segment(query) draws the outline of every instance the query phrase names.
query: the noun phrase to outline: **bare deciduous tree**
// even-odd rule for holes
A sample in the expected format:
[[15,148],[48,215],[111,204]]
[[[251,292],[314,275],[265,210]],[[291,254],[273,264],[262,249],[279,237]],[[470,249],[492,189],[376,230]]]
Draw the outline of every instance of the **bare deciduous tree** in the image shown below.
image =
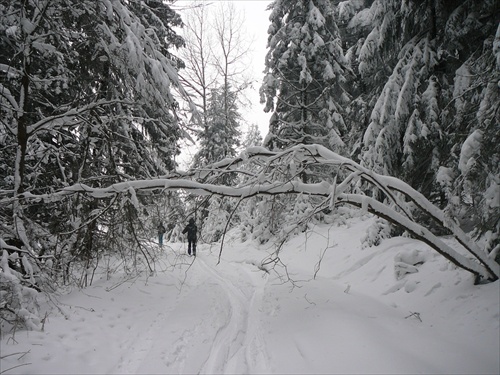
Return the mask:
[[215,38],[216,40],[215,67],[222,81],[221,85],[226,93],[226,109],[230,107],[230,103],[228,103],[230,90],[234,91],[241,101],[240,94],[250,85],[251,79],[244,74],[248,69],[248,62],[246,60],[251,42],[244,37],[245,33],[243,29],[244,19],[243,15],[236,9],[233,3],[230,2],[226,3],[221,3],[216,11],[214,22]]
[[[198,109],[202,113],[203,121],[202,126],[208,126],[207,112],[209,99],[212,90],[222,88],[226,92],[233,91],[238,99],[242,101],[242,92],[249,86],[251,79],[246,75],[247,67],[246,57],[249,51],[250,42],[244,37],[245,33],[243,29],[244,18],[232,3],[221,2],[214,10],[214,4],[203,1],[195,1],[193,7],[184,11],[184,31],[183,35],[187,45],[181,52],[181,56],[185,63],[185,69],[180,73],[181,80],[193,97]],[[230,108],[230,103],[226,103],[226,108]],[[230,100],[228,95],[226,102]]]
[[205,1],[195,2],[195,6],[184,12],[184,31],[183,35],[186,43],[185,48],[181,51],[181,56],[185,63],[185,68],[180,74],[181,81],[194,99],[195,104],[202,115],[203,123],[203,127],[207,125],[208,98],[211,90],[217,82],[217,71],[213,68],[214,60],[213,50],[214,48],[214,39],[210,29],[209,10]]

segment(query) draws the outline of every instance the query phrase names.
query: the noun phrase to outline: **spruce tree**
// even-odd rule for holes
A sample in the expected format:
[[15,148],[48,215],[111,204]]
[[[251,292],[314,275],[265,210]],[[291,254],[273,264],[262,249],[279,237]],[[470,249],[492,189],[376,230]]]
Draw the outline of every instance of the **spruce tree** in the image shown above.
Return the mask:
[[207,116],[207,124],[199,135],[200,147],[195,157],[193,167],[203,167],[221,160],[225,158],[234,157],[236,154],[236,150],[240,143],[240,132],[239,128],[241,119],[236,102],[237,98],[235,92],[230,90],[226,92],[224,87],[212,90],[209,99]]
[[[496,0],[477,2],[375,0],[371,2],[346,1],[337,15],[342,22],[342,33],[349,42],[347,55],[349,63],[358,78],[348,86],[358,98],[347,108],[351,113],[368,111],[369,117],[349,116],[347,123],[356,133],[351,135],[353,154],[359,155],[362,164],[380,172],[402,178],[444,208],[450,217],[460,217],[460,212],[467,212],[467,218],[459,219],[466,229],[479,228],[479,232],[488,233],[492,244],[499,242],[498,204],[491,197],[498,192],[497,145],[499,116],[498,88],[493,89],[498,81],[498,47],[494,47],[498,32],[500,2]],[[356,142],[358,135],[363,133],[363,143]]]
[[307,144],[318,143],[338,151],[344,147],[343,137],[346,133],[346,128],[344,123],[342,106],[348,100],[343,87],[346,71],[340,36],[334,18],[332,6],[330,0],[312,0],[292,1],[276,0],[269,7],[271,11],[264,80],[261,89],[261,101],[265,103],[265,112],[273,112],[270,122],[269,133],[264,142],[266,146],[272,149],[281,149],[297,144],[303,143]]
[[[139,178],[151,178],[175,168],[174,156],[178,153],[177,142],[181,134],[176,113],[178,106],[173,94],[174,89],[184,94],[177,77],[177,70],[183,65],[173,54],[173,48],[182,46],[182,39],[175,34],[174,27],[182,25],[180,18],[165,1],[130,2],[121,0],[109,1],[78,1],[63,0],[31,2],[1,1],[0,31],[5,37],[0,38],[0,73],[2,94],[0,100],[1,182],[1,194],[11,198],[12,204],[0,206],[4,224],[0,230],[1,238],[17,238],[31,255],[49,249],[62,265],[66,259],[84,259],[94,265],[99,258],[98,252],[104,242],[108,248],[133,241],[139,203],[145,197],[137,197],[132,189],[121,201],[110,199],[96,200],[90,197],[76,196],[61,202],[40,205],[25,204],[24,193],[48,194],[76,183],[96,186]],[[40,244],[45,242],[47,249],[40,249]]]

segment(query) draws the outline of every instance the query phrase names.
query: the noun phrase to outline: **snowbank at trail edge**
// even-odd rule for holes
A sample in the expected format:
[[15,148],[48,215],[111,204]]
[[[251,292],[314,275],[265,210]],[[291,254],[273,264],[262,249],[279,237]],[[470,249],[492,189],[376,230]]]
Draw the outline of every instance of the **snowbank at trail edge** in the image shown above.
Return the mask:
[[[41,306],[49,312],[44,332],[24,331],[5,334],[1,341],[1,371],[10,374],[230,373],[429,374],[500,374],[499,350],[500,284],[473,285],[472,275],[458,269],[422,243],[402,237],[387,240],[377,247],[362,248],[360,240],[373,219],[364,217],[347,218],[342,224],[318,226],[289,240],[279,252],[285,268],[278,263],[266,273],[257,266],[276,249],[270,243],[259,247],[255,242],[239,243],[236,238],[227,238],[220,264],[216,265],[219,246],[199,245],[198,258],[187,257],[185,244],[169,244],[161,251],[152,243],[158,257],[155,274],[130,277],[117,270],[100,278],[90,287],[58,296],[59,309],[48,303]],[[448,241],[456,249],[458,244]]]

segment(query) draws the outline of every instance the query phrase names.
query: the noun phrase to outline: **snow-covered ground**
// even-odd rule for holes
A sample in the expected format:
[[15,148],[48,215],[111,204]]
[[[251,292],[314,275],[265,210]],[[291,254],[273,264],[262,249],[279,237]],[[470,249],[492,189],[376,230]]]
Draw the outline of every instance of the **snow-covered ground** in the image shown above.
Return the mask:
[[[230,373],[429,374],[500,374],[499,282],[475,286],[469,274],[456,268],[423,244],[407,238],[393,238],[376,247],[362,249],[360,239],[371,223],[371,218],[347,219],[343,225],[320,226],[293,238],[281,249],[280,256],[286,268],[278,264],[267,273],[257,267],[265,256],[275,250],[270,244],[259,246],[254,242],[241,243],[229,237],[223,250],[221,263],[217,265],[219,246],[200,245],[197,258],[187,257],[185,244],[167,244],[159,254],[155,274],[129,278],[120,271],[108,273],[83,290],[76,290],[58,297],[58,308],[51,304],[44,306],[49,312],[43,332],[25,331],[7,334],[2,338],[0,371],[9,374],[101,374]],[[404,269],[419,271],[402,275]]]

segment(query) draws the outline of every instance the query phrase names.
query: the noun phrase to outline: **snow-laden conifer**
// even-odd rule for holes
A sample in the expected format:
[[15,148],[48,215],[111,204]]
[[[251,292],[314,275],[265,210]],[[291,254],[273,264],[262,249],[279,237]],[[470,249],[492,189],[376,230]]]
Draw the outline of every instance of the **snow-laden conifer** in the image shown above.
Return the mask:
[[[5,200],[0,206],[3,224],[0,230],[0,238],[16,245],[8,251],[21,251],[24,255],[22,264],[26,272],[41,270],[36,264],[42,261],[41,255],[50,258],[62,281],[68,282],[73,260],[82,260],[86,263],[79,278],[81,286],[91,282],[93,269],[101,259],[99,251],[102,246],[130,251],[130,244],[137,242],[137,209],[146,199],[129,190],[122,200],[95,201],[74,197],[62,202],[45,201],[43,205],[27,205],[19,196],[24,193],[50,192],[75,183],[85,182],[93,186],[139,178],[150,178],[174,168],[178,140],[182,132],[175,112],[178,106],[174,91],[188,99],[179,84],[177,71],[182,64],[174,55],[172,49],[181,46],[183,42],[173,28],[181,25],[181,20],[167,2],[130,2],[119,0],[1,2],[0,33],[6,37],[0,39],[0,118],[1,165],[0,194]],[[40,274],[33,279],[38,282]]]
[[335,22],[332,5],[329,1],[321,0],[298,2],[292,2],[277,0],[270,5],[271,12],[266,61],[265,75],[261,89],[261,100],[266,104],[265,111],[273,113],[270,123],[269,135],[264,142],[272,148],[281,148],[300,143],[320,143],[332,149],[340,150],[344,147],[343,136],[347,133],[343,117],[344,83],[346,71],[346,63],[337,26]]

